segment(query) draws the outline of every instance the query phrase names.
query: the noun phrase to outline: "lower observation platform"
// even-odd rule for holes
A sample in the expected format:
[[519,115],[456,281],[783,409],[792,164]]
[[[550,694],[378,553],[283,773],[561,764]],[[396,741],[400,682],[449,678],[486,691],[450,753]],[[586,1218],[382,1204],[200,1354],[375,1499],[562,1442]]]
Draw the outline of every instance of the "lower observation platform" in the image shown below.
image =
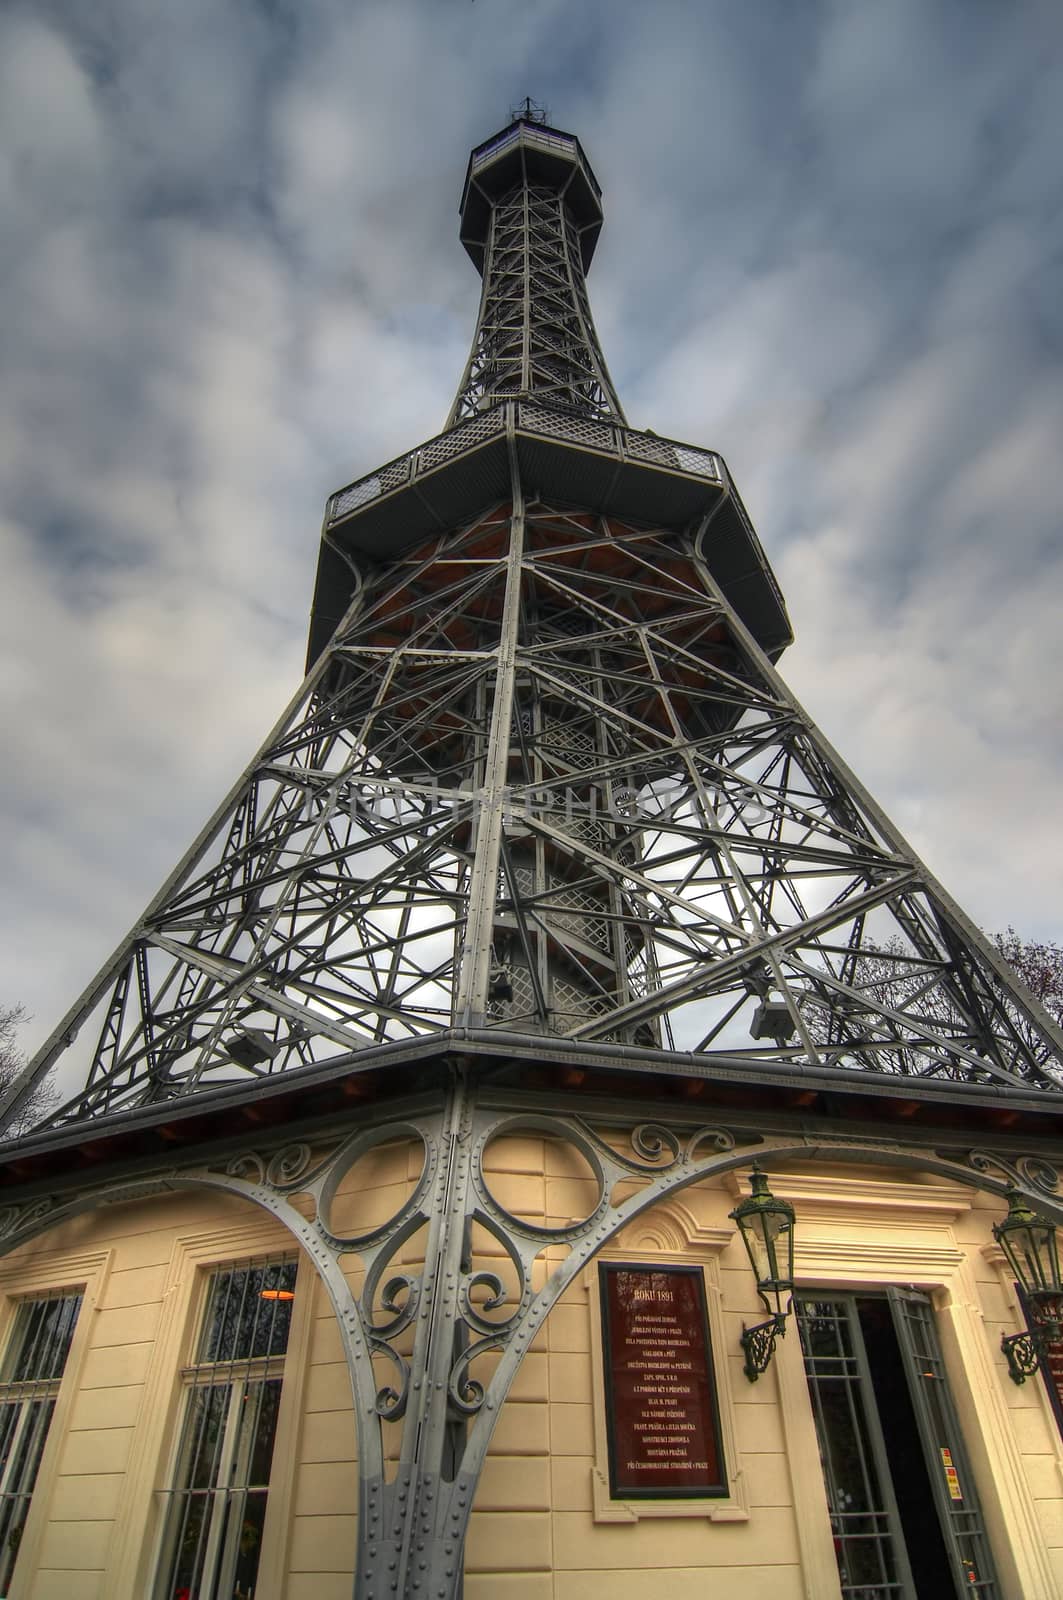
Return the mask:
[[457,528],[511,493],[509,445],[512,441],[526,495],[639,524],[685,532],[710,518],[701,547],[714,578],[767,655],[776,660],[793,638],[781,591],[722,458],[716,453],[523,398],[501,402],[338,491],[328,501],[311,616],[308,667],[317,660],[346,611],[355,587],[350,565],[390,561],[431,535]]

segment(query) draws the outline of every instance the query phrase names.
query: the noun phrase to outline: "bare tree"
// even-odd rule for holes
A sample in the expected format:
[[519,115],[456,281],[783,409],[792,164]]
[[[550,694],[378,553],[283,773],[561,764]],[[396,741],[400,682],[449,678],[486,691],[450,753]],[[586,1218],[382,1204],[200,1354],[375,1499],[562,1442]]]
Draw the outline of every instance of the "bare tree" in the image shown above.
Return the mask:
[[23,1059],[17,1048],[16,1041],[17,1030],[27,1019],[25,1009],[22,1005],[0,1006],[0,1088],[6,1087],[12,1076],[19,1070],[23,1063]]
[[[928,1049],[932,1054],[935,1042],[969,1048],[976,1044],[962,992],[947,958],[921,955],[904,939],[894,936],[880,943],[866,937],[847,957],[840,972],[845,987],[806,992],[802,1008],[809,1031],[819,1047],[838,1052],[859,1039],[874,1039],[881,1069],[906,1074],[924,1072]],[[1005,933],[994,935],[993,943],[1020,982],[1058,1025],[1063,1026],[1063,946],[1052,941],[1026,940],[1010,926]],[[982,1001],[997,1009],[995,1031],[1009,1037],[1030,1064],[1032,1078],[1063,1086],[1063,1061],[1021,1004],[999,980],[991,979]]]
[[[996,934],[993,941],[1001,956],[1006,960],[1022,983],[1039,1002],[1052,1020],[1063,1028],[1063,946],[1054,941],[1039,941],[1023,939],[1010,924],[1005,933]],[[1023,1032],[1030,1047],[1046,1059],[1049,1053],[1041,1040],[1032,1038],[1032,1031],[1022,1018],[1016,1017],[1016,1023]]]
[[[25,1007],[20,1004],[0,1005],[0,1093],[6,1090],[25,1065],[25,1057],[17,1042],[19,1029],[29,1020]],[[29,1130],[47,1110],[55,1096],[43,1085],[30,1092],[0,1131],[0,1140],[15,1138]]]

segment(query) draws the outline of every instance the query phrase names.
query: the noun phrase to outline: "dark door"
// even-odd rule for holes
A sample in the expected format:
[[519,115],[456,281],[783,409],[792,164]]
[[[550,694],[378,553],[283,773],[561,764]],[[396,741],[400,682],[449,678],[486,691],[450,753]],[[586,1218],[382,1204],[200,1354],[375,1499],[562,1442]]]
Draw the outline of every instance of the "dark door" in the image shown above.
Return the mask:
[[794,1299],[819,1442],[843,1595],[849,1600],[951,1600],[951,1596],[1000,1600],[980,1509],[945,1372],[928,1297],[915,1291],[890,1290],[875,1296],[806,1291]]

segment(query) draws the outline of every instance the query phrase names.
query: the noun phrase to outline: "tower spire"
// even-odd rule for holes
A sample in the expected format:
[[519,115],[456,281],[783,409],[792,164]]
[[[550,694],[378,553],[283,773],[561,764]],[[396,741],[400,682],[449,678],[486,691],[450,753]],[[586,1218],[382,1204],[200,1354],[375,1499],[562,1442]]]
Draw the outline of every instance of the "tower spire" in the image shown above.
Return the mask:
[[577,138],[546,125],[544,109],[527,100],[516,110],[511,124],[471,152],[461,203],[461,239],[484,281],[470,354],[447,424],[448,429],[504,400],[522,396],[592,417],[624,418],[603,357],[590,311],[585,279],[602,223],[601,191]]
[[550,121],[548,108],[534,101],[530,96],[526,96],[523,101],[510,108],[510,123],[521,121],[531,123],[546,124]]

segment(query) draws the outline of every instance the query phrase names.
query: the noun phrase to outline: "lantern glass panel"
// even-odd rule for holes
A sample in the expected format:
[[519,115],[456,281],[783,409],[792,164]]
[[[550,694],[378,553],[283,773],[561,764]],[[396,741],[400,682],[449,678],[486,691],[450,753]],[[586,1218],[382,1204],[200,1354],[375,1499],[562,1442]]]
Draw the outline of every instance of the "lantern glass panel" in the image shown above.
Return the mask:
[[1058,1269],[1052,1274],[1052,1261],[1054,1238],[1054,1229],[1039,1224],[1016,1229],[1005,1238],[1004,1246],[1018,1278],[1028,1294],[1052,1288],[1052,1275],[1058,1277]]
[[770,1192],[765,1175],[756,1171],[752,1178],[752,1193],[736,1207],[731,1216],[737,1222],[757,1281],[758,1291],[767,1308],[776,1315],[783,1315],[783,1305],[793,1288],[794,1213],[788,1202],[776,1200]]
[[1056,1227],[1032,1212],[1020,1195],[1014,1193],[1010,1198],[1009,1213],[1004,1222],[994,1227],[994,1233],[1005,1253],[1014,1274],[1027,1297],[1046,1294],[1059,1294],[1062,1289]]
[[762,1212],[750,1218],[746,1235],[758,1283],[763,1288],[773,1287],[781,1283],[789,1285],[792,1281],[792,1257],[793,1241],[792,1226],[788,1217],[770,1212]]

